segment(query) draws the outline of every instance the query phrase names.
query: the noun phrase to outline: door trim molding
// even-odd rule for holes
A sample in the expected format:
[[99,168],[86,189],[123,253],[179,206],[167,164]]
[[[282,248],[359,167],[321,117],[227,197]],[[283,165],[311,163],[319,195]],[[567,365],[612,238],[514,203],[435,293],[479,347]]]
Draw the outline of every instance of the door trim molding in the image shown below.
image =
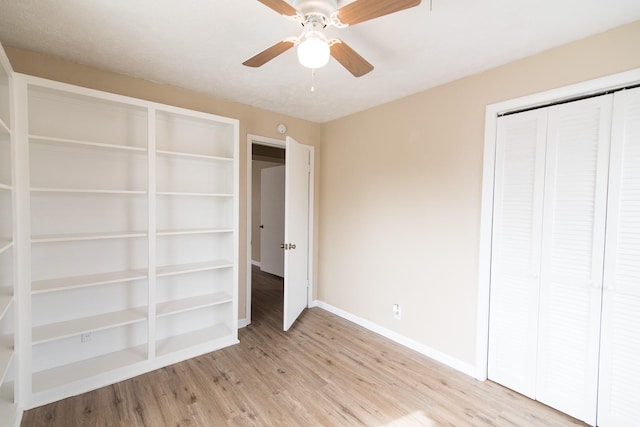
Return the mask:
[[246,293],[245,318],[239,321],[239,325],[248,326],[251,322],[251,291],[252,287],[251,280],[251,272],[253,263],[252,256],[252,177],[253,170],[252,163],[252,148],[254,144],[276,147],[285,149],[285,140],[251,134],[247,134],[246,149],[246,159],[247,163],[246,172],[246,262]]
[[489,328],[489,302],[491,275],[490,267],[491,263],[492,228],[494,189],[495,153],[497,122],[498,116],[509,112],[526,109],[579,97],[640,83],[640,68],[539,93],[488,105],[485,111],[485,126],[482,183],[478,270],[478,280],[475,376],[478,380],[483,381],[487,379],[488,346]]

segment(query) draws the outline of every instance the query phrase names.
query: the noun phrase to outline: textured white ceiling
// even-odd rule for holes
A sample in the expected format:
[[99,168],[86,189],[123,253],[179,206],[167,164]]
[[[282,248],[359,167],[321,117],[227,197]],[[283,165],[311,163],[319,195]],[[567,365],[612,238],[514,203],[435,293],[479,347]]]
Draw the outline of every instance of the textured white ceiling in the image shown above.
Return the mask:
[[[298,65],[294,48],[257,69],[241,66],[243,61],[283,38],[299,35],[300,26],[253,0],[0,0],[0,43],[45,53],[106,70],[179,86],[316,122],[325,122],[521,58],[549,48],[640,19],[640,0],[433,0],[432,11],[429,0],[424,0],[420,6],[344,29],[328,28],[328,36],[341,38],[376,67],[373,72],[356,79],[334,60],[316,72],[314,93],[310,91],[311,71]],[[340,6],[351,1],[339,1]]]

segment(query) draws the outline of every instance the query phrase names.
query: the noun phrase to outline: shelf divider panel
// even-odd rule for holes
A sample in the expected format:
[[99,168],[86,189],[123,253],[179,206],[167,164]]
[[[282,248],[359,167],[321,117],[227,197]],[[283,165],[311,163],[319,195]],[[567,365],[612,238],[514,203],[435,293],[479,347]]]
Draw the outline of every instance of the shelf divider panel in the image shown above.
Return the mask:
[[147,359],[146,354],[147,344],[95,357],[70,364],[34,373],[33,376],[33,384],[34,392],[40,392],[77,381],[81,380],[121,368],[128,367],[137,363],[144,363]]
[[146,279],[147,275],[146,271],[138,270],[133,270],[129,271],[113,272],[106,273],[80,276],[68,277],[53,279],[34,281],[32,284],[32,294],[42,293],[94,286],[138,280]]
[[88,332],[93,332],[140,322],[147,319],[146,311],[148,307],[139,307],[137,308],[114,312],[49,324],[34,327],[32,331],[32,341],[34,345],[78,335]]
[[163,356],[191,347],[224,338],[230,335],[232,331],[224,324],[218,324],[214,326],[194,331],[184,334],[174,336],[163,339],[156,342],[157,356]]
[[148,233],[144,232],[131,231],[127,232],[97,233],[83,233],[73,234],[51,235],[46,235],[32,236],[31,243],[48,243],[57,242],[74,241],[97,240],[109,239],[128,238],[146,237]]
[[195,263],[161,266],[157,268],[157,277],[163,277],[180,274],[184,274],[203,271],[226,268],[231,268],[233,265],[231,261],[227,260],[217,260],[213,261]]
[[32,141],[39,141],[47,143],[54,143],[70,145],[74,145],[120,151],[125,151],[146,152],[147,148],[139,147],[122,145],[101,143],[97,142],[81,140],[62,138],[39,135],[29,135],[29,139]]
[[232,298],[228,293],[222,292],[218,292],[213,294],[202,295],[159,303],[157,306],[157,316],[160,317],[176,314],[183,312],[212,306],[231,302]]

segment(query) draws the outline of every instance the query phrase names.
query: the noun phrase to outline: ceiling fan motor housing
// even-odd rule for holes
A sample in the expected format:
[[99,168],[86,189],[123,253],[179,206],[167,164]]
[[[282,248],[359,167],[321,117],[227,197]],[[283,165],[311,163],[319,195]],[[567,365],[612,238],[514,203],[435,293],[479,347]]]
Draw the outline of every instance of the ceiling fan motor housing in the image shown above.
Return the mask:
[[310,15],[321,15],[326,21],[328,23],[333,12],[337,10],[337,0],[293,0],[292,4],[300,13],[302,15],[306,17]]

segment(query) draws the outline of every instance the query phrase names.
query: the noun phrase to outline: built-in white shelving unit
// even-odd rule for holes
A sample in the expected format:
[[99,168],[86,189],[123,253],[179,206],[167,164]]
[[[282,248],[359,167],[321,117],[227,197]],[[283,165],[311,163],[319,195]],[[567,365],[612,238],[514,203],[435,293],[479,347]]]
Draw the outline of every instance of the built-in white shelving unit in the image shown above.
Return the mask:
[[15,133],[13,129],[13,110],[12,69],[2,49],[0,47],[0,424],[8,426],[14,424],[18,416],[18,406],[16,396],[16,344],[15,340],[16,322],[16,268],[15,193],[14,189],[15,181],[14,155]]
[[69,85],[14,73],[0,46],[0,426],[18,425],[23,410],[75,395],[237,343],[238,243],[238,120],[231,119]]
[[[19,163],[27,166],[23,172],[29,208],[27,242],[21,254],[29,259],[29,272],[26,337],[25,409],[73,395],[232,344],[237,342],[238,121],[71,86],[16,74],[16,84],[24,95],[25,147]],[[11,182],[0,181],[6,187],[10,193]],[[0,250],[12,242],[0,242]]]

